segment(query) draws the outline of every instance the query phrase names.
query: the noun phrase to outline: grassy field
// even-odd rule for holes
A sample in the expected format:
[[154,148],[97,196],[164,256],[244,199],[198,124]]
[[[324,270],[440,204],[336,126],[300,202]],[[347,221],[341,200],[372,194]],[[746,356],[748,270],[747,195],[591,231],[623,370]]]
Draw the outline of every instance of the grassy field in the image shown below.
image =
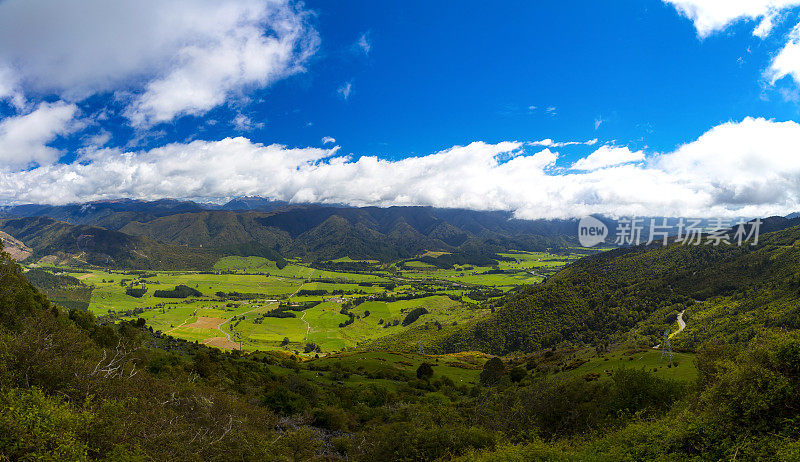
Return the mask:
[[[341,328],[350,316],[341,313],[343,304],[352,299],[388,293],[401,296],[413,290],[412,284],[400,284],[391,292],[384,287],[393,281],[384,276],[326,271],[293,264],[278,270],[274,263],[258,257],[227,257],[218,262],[216,274],[189,272],[130,272],[99,270],[71,273],[92,288],[89,309],[97,315],[120,319],[144,318],[152,329],[180,338],[202,342],[221,337],[229,338],[246,350],[287,349],[301,352],[308,343],[315,343],[324,352],[339,351],[378,337],[395,334],[407,328],[426,323],[448,323],[464,321],[481,313],[475,310],[463,310],[461,303],[442,295],[399,301],[366,301],[352,308],[354,321]],[[263,317],[265,313],[278,307],[279,302],[295,304],[315,302],[316,306],[295,313],[296,317]],[[203,296],[178,299],[155,297],[155,291],[172,289],[179,285],[185,285],[199,291]],[[411,326],[401,325],[406,313],[420,306],[429,312]],[[146,288],[147,292],[139,298],[125,294],[129,287]],[[244,298],[227,297],[232,292],[248,295]]]
[[[349,372],[349,377],[339,379],[347,386],[358,387],[364,386],[364,377],[372,378],[371,383],[376,383],[375,377],[391,377],[399,372],[413,377],[417,368],[424,362],[431,364],[434,370],[434,377],[447,377],[458,385],[469,385],[476,384],[484,363],[493,356],[477,352],[466,352],[442,355],[430,355],[381,351],[335,353],[313,361],[314,369],[325,369],[337,368]],[[656,351],[641,353],[632,360],[621,351],[617,353],[607,355],[608,361],[601,357],[592,359],[575,369],[565,372],[549,372],[553,379],[583,377],[594,372],[599,374],[598,380],[610,380],[611,373],[615,370],[625,368],[643,368],[654,372],[659,377],[689,382],[697,378],[697,370],[694,363],[694,355],[683,353],[676,354],[677,367],[668,367],[665,362],[660,361],[660,353]],[[388,379],[379,382],[390,387],[398,386],[404,383]],[[316,374],[312,369],[299,372],[310,377]]]
[[399,272],[401,276],[412,279],[448,281],[466,286],[483,286],[494,287],[506,290],[522,284],[531,284],[539,282],[545,277],[583,256],[579,253],[572,253],[560,255],[543,252],[512,252],[498,254],[511,260],[501,261],[496,267],[467,265],[457,265],[453,268],[443,269],[421,261],[413,260],[405,262]]
[[[357,262],[348,258],[341,258],[316,268],[293,261],[279,269],[275,262],[259,257],[225,257],[216,262],[213,272],[167,271],[129,271],[48,267],[52,271],[65,271],[91,288],[89,311],[112,320],[144,318],[153,329],[176,337],[223,347],[250,350],[284,349],[301,355],[307,344],[312,343],[324,354],[356,348],[361,344],[410,332],[409,341],[425,337],[428,330],[447,328],[485,316],[490,310],[477,308],[482,299],[474,300],[468,296],[474,291],[495,290],[492,297],[518,285],[534,283],[577,258],[577,254],[561,255],[537,252],[510,252],[501,256],[508,258],[494,267],[461,265],[448,269],[437,268],[419,261],[408,261],[400,268],[372,261]],[[198,291],[202,295],[180,299],[156,297],[155,291],[173,289],[181,284]],[[310,304],[306,309],[291,308],[295,317],[264,316],[278,307],[287,305]],[[423,308],[428,312],[410,325],[402,325],[406,315],[416,308]],[[358,263],[366,265],[367,271],[348,272],[335,270],[344,267],[359,268]],[[125,292],[130,289],[147,289],[143,296],[137,298]],[[378,301],[373,297],[400,297],[398,301]],[[349,306],[352,317],[343,309],[344,304]],[[428,253],[435,258],[442,253]],[[430,295],[417,295],[427,291]]]
[[[397,373],[412,374],[423,360],[432,363],[437,374],[445,375],[457,383],[473,384],[487,356],[479,353],[434,356],[398,352],[418,350],[432,335],[444,333],[488,314],[489,310],[468,296],[475,291],[505,291],[521,284],[535,283],[580,257],[580,252],[564,255],[536,252],[508,252],[495,268],[463,265],[444,270],[419,261],[410,261],[395,270],[369,261],[375,270],[372,274],[343,272],[314,268],[293,262],[280,269],[271,261],[258,257],[226,257],[217,262],[214,273],[184,272],[133,272],[50,267],[50,271],[63,271],[77,278],[91,290],[90,311],[113,320],[143,318],[152,329],[175,337],[228,349],[240,348],[250,351],[280,350],[306,358],[322,356],[316,363],[322,366],[335,364],[353,372],[347,381],[357,385],[359,375],[390,376]],[[600,355],[589,349],[560,353],[541,364],[554,377],[591,377],[607,381],[615,369],[640,368],[652,371],[658,376],[690,381],[697,377],[693,354],[675,353],[675,366],[661,361],[659,350],[614,351]],[[182,299],[155,297],[156,290],[170,290],[182,284],[199,291],[201,295]],[[407,326],[404,321],[409,312],[422,307],[427,312]],[[280,307],[293,310],[294,317],[264,316]],[[146,294],[138,298],[125,294],[128,288],[147,288]],[[351,259],[338,259],[336,263],[351,264]],[[374,297],[389,297],[385,302]],[[430,290],[430,295],[417,295]]]
[[[342,306],[339,302],[327,301],[298,313],[296,318],[278,318],[266,317],[257,322],[258,311],[247,314],[240,322],[231,324],[231,331],[239,333],[244,348],[251,350],[279,348],[284,346],[291,351],[301,352],[306,343],[315,343],[325,352],[336,351],[356,346],[363,342],[397,333],[412,327],[438,322],[443,324],[464,321],[478,314],[473,311],[461,309],[461,304],[443,296],[434,296],[412,300],[389,302],[368,301],[352,309],[355,319],[353,323],[343,327],[339,326],[350,318],[340,313]],[[403,326],[402,321],[406,313],[418,307],[424,307],[430,313],[420,317],[417,321],[409,326]],[[284,338],[288,338],[290,343],[286,345],[280,345]]]
[[674,361],[671,366],[666,359],[662,361],[660,350],[648,350],[620,351],[606,354],[599,357],[588,358],[587,362],[575,369],[560,373],[566,377],[577,376],[582,376],[593,373],[599,374],[601,379],[607,379],[616,370],[624,368],[643,369],[653,372],[658,377],[690,381],[696,380],[698,372],[694,363],[695,354],[687,353],[674,353]]
[[[490,356],[474,352],[467,352],[449,355],[423,355],[412,353],[403,353],[376,351],[372,352],[342,353],[334,354],[314,361],[314,365],[318,367],[330,367],[339,366],[347,370],[353,371],[349,377],[343,380],[346,385],[355,386],[360,386],[364,383],[362,379],[367,373],[373,376],[383,373],[388,376],[397,371],[414,377],[417,368],[424,362],[431,364],[434,370],[434,377],[448,377],[456,384],[460,385],[475,384],[484,363]],[[388,380],[385,382],[390,384],[393,382]]]

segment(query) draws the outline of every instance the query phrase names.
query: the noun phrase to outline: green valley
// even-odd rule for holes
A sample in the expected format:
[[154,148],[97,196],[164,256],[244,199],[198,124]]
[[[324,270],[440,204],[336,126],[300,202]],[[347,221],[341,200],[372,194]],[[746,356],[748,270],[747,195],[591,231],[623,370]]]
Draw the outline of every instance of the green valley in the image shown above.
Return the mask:
[[[212,271],[129,271],[112,269],[33,265],[29,272],[64,279],[60,292],[71,289],[77,294],[74,301],[60,293],[53,287],[33,281],[43,290],[68,305],[80,303],[101,319],[116,321],[143,318],[152,329],[175,337],[229,349],[258,350],[280,349],[307,355],[333,352],[371,344],[384,337],[393,338],[412,330],[447,331],[486,316],[491,310],[482,305],[526,284],[533,284],[577,258],[575,253],[518,252],[499,255],[503,259],[491,266],[455,265],[450,268],[438,268],[418,260],[408,260],[392,264],[344,259],[308,264],[293,262],[281,265],[262,257],[225,257],[216,262]],[[199,291],[199,295],[176,299],[159,296],[160,292],[172,290],[180,285]],[[407,314],[422,309],[426,313],[412,323],[404,323]]]

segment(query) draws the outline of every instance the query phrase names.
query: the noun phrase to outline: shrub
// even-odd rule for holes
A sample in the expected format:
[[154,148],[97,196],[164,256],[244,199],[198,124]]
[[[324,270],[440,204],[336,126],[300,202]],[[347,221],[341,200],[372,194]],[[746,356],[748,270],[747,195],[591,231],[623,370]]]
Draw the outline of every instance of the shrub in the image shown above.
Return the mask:
[[484,365],[482,372],[480,373],[479,380],[482,385],[493,386],[498,384],[506,371],[505,365],[501,359],[497,357],[494,357],[487,361]]
[[140,298],[147,292],[147,288],[127,288],[126,291],[126,295],[128,295],[136,298]]
[[190,287],[185,285],[178,285],[172,290],[158,290],[154,291],[153,296],[161,298],[177,298],[198,297],[202,296],[202,293],[196,289]]
[[429,380],[434,374],[433,370],[432,365],[424,361],[416,370],[416,377],[420,379]]
[[406,316],[402,322],[402,326],[407,326],[414,322],[422,315],[429,313],[427,309],[423,307],[418,307],[413,310]]

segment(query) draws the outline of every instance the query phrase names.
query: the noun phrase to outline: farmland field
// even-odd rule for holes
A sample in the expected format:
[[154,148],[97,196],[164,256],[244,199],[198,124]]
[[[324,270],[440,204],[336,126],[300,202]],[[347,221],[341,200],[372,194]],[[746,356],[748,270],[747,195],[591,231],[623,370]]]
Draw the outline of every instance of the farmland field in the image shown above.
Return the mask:
[[[355,348],[361,344],[406,334],[406,346],[421,340],[429,329],[439,330],[474,320],[490,312],[480,304],[524,284],[535,284],[580,256],[576,254],[557,255],[541,252],[511,252],[499,255],[504,259],[493,266],[456,265],[444,269],[415,259],[391,265],[368,260],[360,261],[343,258],[312,266],[293,261],[280,268],[275,262],[259,257],[223,257],[210,272],[184,271],[128,271],[100,269],[41,267],[49,271],[66,273],[76,277],[92,291],[88,310],[103,319],[120,320],[143,318],[149,327],[166,335],[228,349],[261,350],[282,349],[305,355],[325,354]],[[180,287],[192,294],[176,298],[163,295]],[[437,257],[446,253],[429,253],[422,256]]]

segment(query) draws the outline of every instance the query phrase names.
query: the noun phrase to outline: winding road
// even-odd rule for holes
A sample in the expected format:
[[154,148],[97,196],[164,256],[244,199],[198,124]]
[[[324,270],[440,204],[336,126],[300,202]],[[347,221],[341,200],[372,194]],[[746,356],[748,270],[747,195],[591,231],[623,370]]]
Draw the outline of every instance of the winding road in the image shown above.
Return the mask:
[[[685,312],[685,310],[684,310],[677,315],[677,320],[679,328],[676,332],[671,333],[669,336],[670,339],[685,329],[686,325],[685,321],[683,320],[683,316]],[[655,349],[658,349],[662,346],[659,344],[651,348]]]
[[306,314],[304,310],[303,313],[301,317],[301,319],[307,326],[307,331],[304,340],[306,340],[308,339],[308,335],[310,331],[310,325],[304,318]]
[[677,321],[679,326],[679,329],[675,332],[670,334],[668,338],[671,338],[685,329],[686,325],[686,324],[683,319],[683,316],[685,312],[685,310],[681,312],[680,312],[677,317]]

